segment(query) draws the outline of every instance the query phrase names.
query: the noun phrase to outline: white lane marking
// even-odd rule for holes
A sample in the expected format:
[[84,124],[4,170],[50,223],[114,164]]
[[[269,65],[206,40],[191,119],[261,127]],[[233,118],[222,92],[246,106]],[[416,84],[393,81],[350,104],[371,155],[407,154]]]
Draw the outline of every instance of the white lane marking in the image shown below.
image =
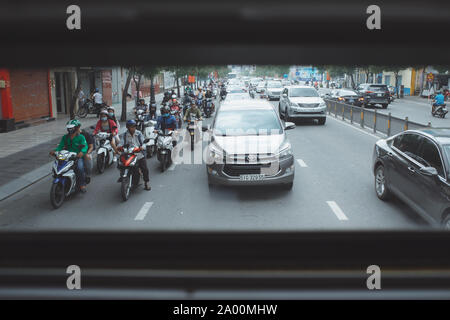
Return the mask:
[[348,220],[347,216],[344,213],[335,201],[327,201],[327,203],[332,210],[335,214],[339,220]]
[[298,164],[302,167],[308,167],[306,163],[301,159],[297,159]]
[[143,220],[147,214],[149,210],[153,204],[153,202],[146,202],[142,207],[138,213],[134,220]]
[[337,122],[350,127],[361,132],[373,137],[377,139],[382,139],[381,137],[366,131],[362,129],[358,128],[351,124],[347,123],[346,122],[339,119],[337,119],[331,116],[326,117],[329,119],[333,119],[333,120],[337,121]]

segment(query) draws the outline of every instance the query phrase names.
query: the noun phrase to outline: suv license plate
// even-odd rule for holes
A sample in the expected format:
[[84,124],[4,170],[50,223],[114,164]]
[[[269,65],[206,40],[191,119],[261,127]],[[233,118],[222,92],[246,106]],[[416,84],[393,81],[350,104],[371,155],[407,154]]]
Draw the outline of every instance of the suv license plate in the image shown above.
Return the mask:
[[257,181],[264,180],[265,175],[263,174],[250,174],[248,175],[240,175],[240,181]]
[[378,97],[382,97],[384,95],[382,93],[378,93],[377,95]]

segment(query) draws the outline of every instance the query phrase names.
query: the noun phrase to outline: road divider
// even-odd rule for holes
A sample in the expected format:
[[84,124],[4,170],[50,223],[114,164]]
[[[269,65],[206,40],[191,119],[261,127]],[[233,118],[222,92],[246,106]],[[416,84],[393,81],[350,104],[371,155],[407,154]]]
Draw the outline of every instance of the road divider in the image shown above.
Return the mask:
[[415,129],[430,128],[432,123],[423,124],[410,121],[407,116],[403,119],[392,116],[391,113],[387,114],[378,113],[376,109],[372,110],[366,109],[368,108],[359,107],[336,101],[327,99],[324,99],[327,106],[327,111],[330,116],[334,113],[334,118],[338,119],[338,112],[342,119],[343,120],[348,119],[353,125],[354,121],[354,113],[359,113],[359,125],[363,128],[373,129],[373,133],[385,133],[388,137],[409,129]]
[[344,221],[348,220],[347,216],[344,213],[335,201],[327,201],[328,206],[330,207],[339,220]]

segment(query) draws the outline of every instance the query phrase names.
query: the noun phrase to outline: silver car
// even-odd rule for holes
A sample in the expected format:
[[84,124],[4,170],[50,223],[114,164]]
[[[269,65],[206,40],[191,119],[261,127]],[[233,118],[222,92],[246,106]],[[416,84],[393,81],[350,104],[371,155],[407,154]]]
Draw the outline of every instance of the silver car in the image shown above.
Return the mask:
[[267,81],[265,89],[265,95],[268,99],[269,101],[273,99],[280,99],[280,96],[283,89],[283,85],[282,85],[281,81],[274,80],[271,80]]
[[280,118],[284,119],[287,121],[297,118],[304,118],[317,119],[320,125],[324,125],[326,121],[326,109],[327,109],[325,101],[319,96],[319,94],[315,88],[307,86],[291,86],[284,89],[280,98],[279,109]]
[[241,101],[232,101],[221,106],[217,113],[212,126],[204,126],[202,131],[209,131],[210,137],[207,152],[207,172],[209,187],[216,184],[229,185],[280,185],[285,189],[289,190],[293,187],[294,173],[294,158],[290,143],[286,137],[285,130],[295,128],[295,123],[283,123],[272,106],[265,100],[243,100]]

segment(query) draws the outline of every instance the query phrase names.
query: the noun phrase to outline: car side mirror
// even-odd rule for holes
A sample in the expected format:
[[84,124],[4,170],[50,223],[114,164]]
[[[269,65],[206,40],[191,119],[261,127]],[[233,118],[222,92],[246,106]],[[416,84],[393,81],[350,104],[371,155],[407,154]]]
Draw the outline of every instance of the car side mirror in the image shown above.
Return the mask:
[[294,129],[296,127],[295,123],[291,122],[286,122],[284,127],[286,131],[287,130]]
[[203,125],[202,127],[202,131],[205,132],[210,130],[210,125]]
[[424,175],[429,177],[433,177],[437,178],[438,174],[438,171],[433,167],[424,167],[419,169],[419,172]]

